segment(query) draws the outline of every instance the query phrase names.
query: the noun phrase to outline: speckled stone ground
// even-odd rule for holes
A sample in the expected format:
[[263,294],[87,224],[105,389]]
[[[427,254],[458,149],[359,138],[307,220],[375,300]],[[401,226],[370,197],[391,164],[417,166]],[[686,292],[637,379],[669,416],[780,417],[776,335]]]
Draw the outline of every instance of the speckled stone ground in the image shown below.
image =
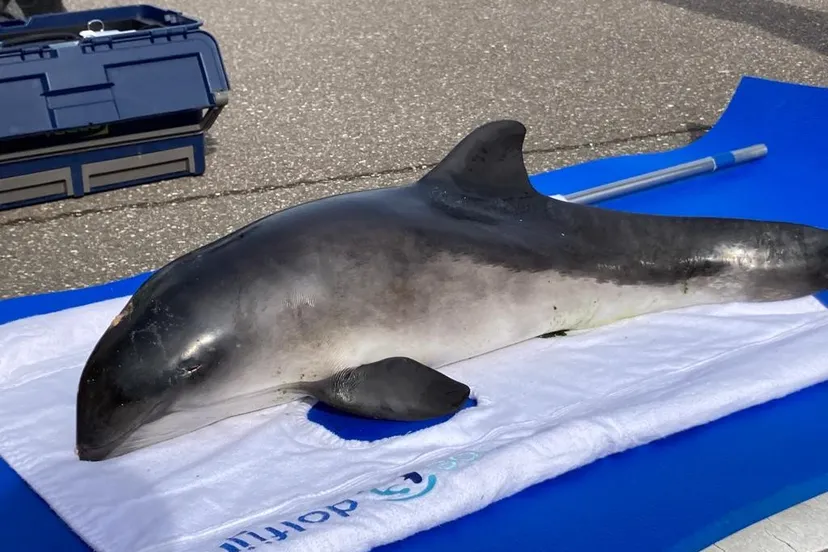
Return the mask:
[[[690,141],[697,129],[715,123],[742,73],[828,86],[828,0],[743,0],[737,3],[714,0],[423,0],[419,2],[352,0],[248,0],[244,2],[176,0],[164,4],[201,18],[219,41],[232,85],[231,102],[211,132],[211,152],[205,177],[172,181],[0,213],[0,298],[93,284],[154,268],[195,247],[283,206],[343,191],[390,185],[414,179],[473,127],[492,118],[516,117],[529,127],[527,162],[533,173],[601,156],[674,147]],[[65,0],[69,10],[112,4],[90,0]]]

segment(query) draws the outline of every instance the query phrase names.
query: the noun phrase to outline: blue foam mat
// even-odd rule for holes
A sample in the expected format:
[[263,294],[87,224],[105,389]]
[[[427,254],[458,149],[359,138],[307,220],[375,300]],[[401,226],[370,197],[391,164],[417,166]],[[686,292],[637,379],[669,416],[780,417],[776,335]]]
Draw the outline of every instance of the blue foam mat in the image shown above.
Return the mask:
[[[828,490],[828,437],[821,426],[828,413],[828,382],[647,445],[596,462],[498,502],[478,512],[381,548],[387,551],[423,551],[431,549],[604,551],[617,550],[694,552],[758,520]],[[769,155],[760,161],[601,203],[605,207],[649,213],[762,218],[828,226],[828,159],[823,129],[828,127],[828,89],[745,77],[718,123],[703,138],[684,148],[669,152],[604,159],[535,176],[532,183],[543,193],[566,193],[761,141],[768,145]],[[88,551],[87,547],[7,465],[0,462],[0,530],[5,535],[21,535],[17,543],[27,550]],[[97,287],[0,301],[0,323],[131,293],[149,275],[142,275]],[[319,409],[315,421],[351,434],[372,433]],[[819,296],[828,305],[828,293]]]

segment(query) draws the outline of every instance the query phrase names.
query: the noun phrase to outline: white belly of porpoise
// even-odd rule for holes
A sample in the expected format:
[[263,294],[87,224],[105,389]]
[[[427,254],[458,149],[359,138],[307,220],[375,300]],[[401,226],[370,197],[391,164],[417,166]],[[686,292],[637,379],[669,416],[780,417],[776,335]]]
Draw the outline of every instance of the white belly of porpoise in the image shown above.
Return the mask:
[[438,273],[443,276],[439,282],[427,270],[416,276],[417,289],[422,290],[417,308],[389,328],[368,324],[353,328],[345,328],[339,338],[339,346],[330,348],[327,369],[316,375],[325,377],[341,369],[363,365],[390,357],[404,356],[436,368],[527,340],[552,331],[591,328],[641,314],[721,301],[721,296],[713,288],[676,286],[619,285],[587,278],[571,278],[554,271],[539,273],[523,273],[496,266],[484,266],[453,260],[449,271],[443,267]]

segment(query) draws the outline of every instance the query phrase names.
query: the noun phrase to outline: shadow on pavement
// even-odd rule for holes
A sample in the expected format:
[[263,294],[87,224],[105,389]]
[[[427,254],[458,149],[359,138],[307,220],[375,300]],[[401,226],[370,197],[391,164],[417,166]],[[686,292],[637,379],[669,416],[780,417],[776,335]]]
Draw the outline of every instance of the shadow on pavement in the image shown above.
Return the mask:
[[697,12],[719,20],[728,20],[733,22],[746,24],[821,54],[828,56],[828,12],[793,5],[774,0],[746,0],[734,1],[712,0],[655,0],[661,3]]

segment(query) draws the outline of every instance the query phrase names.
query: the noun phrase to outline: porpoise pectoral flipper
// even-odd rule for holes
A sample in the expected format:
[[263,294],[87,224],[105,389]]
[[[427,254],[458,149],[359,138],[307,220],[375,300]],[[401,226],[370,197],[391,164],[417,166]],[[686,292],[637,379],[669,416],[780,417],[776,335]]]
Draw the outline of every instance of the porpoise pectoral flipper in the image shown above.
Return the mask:
[[459,410],[470,394],[469,387],[415,360],[404,357],[392,357],[354,368],[340,371],[323,380],[303,383],[295,387],[308,393],[324,404],[355,415],[369,418],[400,421],[413,421],[429,419],[454,413]]

